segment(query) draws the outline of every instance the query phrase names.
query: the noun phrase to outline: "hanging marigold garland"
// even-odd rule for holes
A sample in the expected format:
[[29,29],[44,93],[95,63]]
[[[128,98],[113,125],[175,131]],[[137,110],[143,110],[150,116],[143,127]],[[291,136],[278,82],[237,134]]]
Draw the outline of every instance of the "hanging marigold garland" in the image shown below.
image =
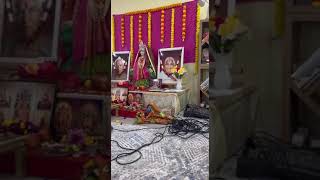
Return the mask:
[[112,35],[112,52],[116,51],[115,50],[115,30],[114,25],[115,27],[114,20],[114,16],[112,16],[112,20],[111,24],[112,24],[111,28],[113,29],[111,29]]
[[187,11],[187,7],[185,4],[183,7],[182,23],[182,41],[185,41],[186,37],[186,23]]
[[[135,56],[133,55],[134,53],[134,44],[133,46],[134,42],[133,44],[134,40],[133,42],[134,37],[132,36],[134,36],[133,29],[133,16],[130,16],[130,44],[131,58],[131,59]],[[132,63],[134,61],[131,61],[131,65]]]
[[124,17],[121,17],[121,44],[123,48],[125,44],[125,28],[124,19],[125,21]]
[[162,44],[164,41],[164,30],[165,26],[164,28],[165,22],[165,11],[163,10],[161,10],[161,22],[160,26],[161,34],[160,35],[161,39],[160,40]]
[[142,40],[142,15],[139,15],[138,24],[138,36],[139,44]]
[[172,9],[171,24],[171,48],[175,47],[174,46],[174,40],[175,26],[175,10],[173,7]]
[[152,33],[152,25],[151,27],[152,20],[152,16],[151,12],[148,12],[148,47],[151,47],[151,43]]
[[200,24],[200,6],[201,5],[197,4],[197,10],[196,25],[196,41],[195,56],[195,75],[198,74],[199,60],[199,51],[198,46],[199,42]]

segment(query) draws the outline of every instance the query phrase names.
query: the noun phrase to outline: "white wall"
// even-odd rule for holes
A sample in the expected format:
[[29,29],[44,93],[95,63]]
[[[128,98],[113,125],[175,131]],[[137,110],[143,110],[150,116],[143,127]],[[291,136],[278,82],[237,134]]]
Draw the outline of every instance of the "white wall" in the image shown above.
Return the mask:
[[[140,10],[153,8],[165,6],[173,4],[182,3],[192,1],[190,0],[111,0],[112,6],[111,13],[114,14],[120,14],[128,12]],[[201,7],[201,19],[203,19],[207,18],[208,12],[208,4],[206,3],[204,7]]]

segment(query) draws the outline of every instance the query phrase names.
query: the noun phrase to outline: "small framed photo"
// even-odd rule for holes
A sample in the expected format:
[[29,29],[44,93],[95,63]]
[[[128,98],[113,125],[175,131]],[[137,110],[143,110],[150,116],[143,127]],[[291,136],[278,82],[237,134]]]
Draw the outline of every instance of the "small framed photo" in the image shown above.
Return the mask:
[[95,136],[105,136],[105,131],[107,127],[107,121],[106,108],[107,100],[106,96],[100,95],[88,95],[72,93],[58,93],[57,96],[55,108],[54,113],[54,119],[52,124],[57,138],[67,134],[70,129],[81,129],[87,134]]
[[130,62],[130,51],[121,51],[117,52],[113,52],[112,55],[112,71],[111,69],[112,75],[111,80],[114,82],[128,81],[129,80]]
[[8,119],[13,119],[18,122],[28,122],[32,123],[36,127],[50,127],[50,123],[52,115],[55,97],[56,86],[53,84],[30,82],[10,81],[0,81],[0,121]]
[[143,94],[141,93],[129,92],[127,99],[128,104],[130,105],[134,103],[141,104],[143,105],[144,103]]
[[173,75],[171,71],[176,66],[179,68],[183,67],[184,55],[184,47],[178,47],[176,48],[171,48],[159,49],[158,62],[158,79],[162,79],[162,84],[174,84],[176,83],[176,79]]
[[112,88],[111,91],[111,98],[112,102],[120,103],[127,102],[128,92],[128,88],[116,87],[117,88]]
[[62,0],[56,0],[2,0],[0,3],[0,62],[5,63],[12,63],[16,64],[23,63],[34,63],[43,62],[44,60],[57,61],[58,51],[58,42],[61,8]]

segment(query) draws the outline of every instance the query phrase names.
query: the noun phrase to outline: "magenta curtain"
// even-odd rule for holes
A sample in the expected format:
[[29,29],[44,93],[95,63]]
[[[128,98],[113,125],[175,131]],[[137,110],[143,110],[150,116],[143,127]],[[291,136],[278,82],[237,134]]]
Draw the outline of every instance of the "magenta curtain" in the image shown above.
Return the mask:
[[[73,56],[73,60],[76,62],[83,62],[83,60],[92,58],[99,54],[103,54],[107,53],[110,49],[110,38],[108,35],[110,31],[110,19],[106,13],[104,20],[97,21],[93,20],[89,14],[88,3],[92,1],[84,0],[77,0],[74,10],[73,25],[73,52],[72,50]],[[107,13],[110,13],[111,8],[110,6]]]
[[[130,14],[126,14],[114,15],[114,34],[115,36],[114,41],[115,47],[115,51],[131,51],[130,36],[130,16],[133,16],[133,36],[134,44],[133,42],[134,55],[137,53],[139,46],[138,34],[139,32],[138,28],[139,22],[138,22],[140,14],[142,17],[142,39],[145,44],[148,44],[148,12],[151,12],[152,19],[151,24],[151,48],[153,52],[155,58],[155,62],[157,66],[158,54],[158,50],[162,48],[171,48],[171,28],[172,8],[176,9],[175,10],[174,31],[174,47],[185,47],[184,63],[194,63],[196,58],[196,46],[197,11],[197,0],[194,0],[171,8],[163,7],[165,11],[164,42],[162,43],[160,38],[161,28],[161,13],[162,7],[156,10],[147,10],[142,13]],[[182,39],[182,11],[185,4],[187,6],[186,29],[186,38],[184,42]],[[125,19],[124,25],[125,31],[125,43],[122,48],[121,35],[121,19],[123,16]]]

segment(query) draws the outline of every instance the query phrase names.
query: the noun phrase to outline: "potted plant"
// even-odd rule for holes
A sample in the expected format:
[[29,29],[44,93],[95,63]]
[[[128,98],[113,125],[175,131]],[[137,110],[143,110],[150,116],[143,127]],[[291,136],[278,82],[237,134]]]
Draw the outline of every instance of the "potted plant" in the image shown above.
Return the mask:
[[231,66],[232,68],[232,51],[235,46],[236,42],[248,32],[248,28],[240,22],[240,20],[235,16],[230,16],[226,18],[217,17],[210,19],[210,27],[213,27],[210,33],[210,46],[212,46],[213,54],[216,63],[215,66],[216,67],[215,72],[216,70],[214,81],[214,85],[216,89],[227,89],[231,87],[232,81],[230,71]]

